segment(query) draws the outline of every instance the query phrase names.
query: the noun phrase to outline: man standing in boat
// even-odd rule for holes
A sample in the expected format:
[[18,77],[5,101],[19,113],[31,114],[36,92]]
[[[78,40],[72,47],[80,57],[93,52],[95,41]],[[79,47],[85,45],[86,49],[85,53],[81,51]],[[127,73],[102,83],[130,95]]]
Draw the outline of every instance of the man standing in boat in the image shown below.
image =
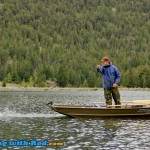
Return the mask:
[[103,65],[102,66],[98,65],[96,67],[96,71],[97,73],[101,73],[102,75],[103,81],[104,95],[106,100],[106,104],[108,105],[112,105],[112,96],[113,98],[116,106],[117,105],[121,105],[120,98],[120,94],[118,89],[118,85],[120,81],[121,76],[119,71],[117,67],[114,64],[113,66],[109,58],[110,57],[103,57],[102,60],[101,59]]

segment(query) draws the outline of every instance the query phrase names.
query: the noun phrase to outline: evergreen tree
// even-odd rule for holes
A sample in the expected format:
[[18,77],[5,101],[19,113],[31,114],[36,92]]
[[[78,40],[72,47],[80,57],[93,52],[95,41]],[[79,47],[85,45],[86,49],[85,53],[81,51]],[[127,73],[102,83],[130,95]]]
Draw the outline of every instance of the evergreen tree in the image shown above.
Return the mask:
[[149,1],[133,0],[119,1],[121,0],[77,0],[71,1],[65,0],[61,1],[35,0],[32,1],[28,0],[24,1],[16,0],[15,1],[9,0],[6,1],[2,0],[0,2],[0,73],[0,80],[6,82],[25,83],[36,86],[44,86],[47,79],[48,80],[52,80],[57,82],[59,86],[73,86],[77,87],[85,85],[91,87],[100,86],[102,82],[101,78],[97,78],[95,74],[95,66],[100,63],[101,58],[106,55],[110,56],[112,61],[119,69],[122,75],[121,86],[134,87],[149,87],[149,71],[148,67],[150,64],[150,41],[150,30],[149,11],[150,5]]

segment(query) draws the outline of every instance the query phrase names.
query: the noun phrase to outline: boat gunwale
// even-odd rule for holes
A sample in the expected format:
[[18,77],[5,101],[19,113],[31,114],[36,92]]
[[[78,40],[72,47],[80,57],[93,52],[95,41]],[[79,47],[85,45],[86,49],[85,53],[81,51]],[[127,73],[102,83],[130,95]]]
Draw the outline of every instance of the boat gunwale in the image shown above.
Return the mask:
[[102,116],[106,117],[110,117],[109,116],[111,117],[118,116],[149,116],[150,114],[148,113],[134,114],[77,114],[69,113],[66,115],[73,116],[89,116],[96,117],[94,116],[99,117],[104,117]]
[[100,107],[88,106],[89,105],[84,106],[78,105],[80,106],[76,105],[71,106],[73,105],[51,105],[49,106],[53,108],[57,108],[72,109],[110,109],[108,110],[112,109],[110,110],[116,109],[114,110],[125,109],[150,109],[150,107],[145,106],[141,107],[143,106],[139,107],[130,107],[132,106],[128,107],[121,107],[123,108],[119,107],[121,108],[109,107],[102,107],[104,106]]

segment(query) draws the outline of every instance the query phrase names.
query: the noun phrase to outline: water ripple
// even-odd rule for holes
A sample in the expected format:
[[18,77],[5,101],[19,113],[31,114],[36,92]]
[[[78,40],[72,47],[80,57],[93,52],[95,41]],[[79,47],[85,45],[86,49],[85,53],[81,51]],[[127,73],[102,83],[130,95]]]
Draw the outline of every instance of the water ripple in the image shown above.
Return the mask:
[[[52,101],[56,104],[82,104],[86,105],[90,104],[94,101],[104,101],[103,95],[103,91],[45,91],[43,92],[0,92],[1,101],[0,110],[0,128],[3,130],[0,130],[0,140],[18,140],[16,139],[25,140],[30,140],[35,139],[42,140],[46,139],[51,142],[59,141],[64,142],[64,146],[58,148],[67,150],[74,149],[78,150],[82,149],[107,150],[105,149],[119,150],[134,149],[139,150],[143,149],[145,150],[149,150],[150,144],[150,127],[149,129],[150,120],[142,119],[112,119],[114,118],[97,120],[89,119],[77,119],[69,118],[50,110],[46,107],[46,103]],[[150,91],[121,91],[122,100],[126,101],[138,99],[149,99],[150,95]],[[21,148],[16,147],[13,149],[33,149],[28,147],[26,148],[21,147]],[[47,147],[42,149],[56,149],[56,147]],[[37,147],[36,149],[41,149]]]

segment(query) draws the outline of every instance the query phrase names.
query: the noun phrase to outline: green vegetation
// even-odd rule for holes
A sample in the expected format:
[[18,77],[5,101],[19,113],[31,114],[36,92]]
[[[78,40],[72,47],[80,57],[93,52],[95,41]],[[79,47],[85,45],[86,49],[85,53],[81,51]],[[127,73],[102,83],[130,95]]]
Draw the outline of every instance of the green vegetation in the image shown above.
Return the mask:
[[114,65],[118,66],[122,76],[121,86],[130,87],[150,87],[150,6],[150,2],[147,0],[31,0],[1,0],[0,3],[0,71],[0,80],[9,83],[28,84],[31,86],[45,86],[46,80],[56,81],[59,86],[66,87],[64,86],[84,87],[88,86],[93,87],[101,85],[101,78],[97,78],[95,74],[95,66],[100,63],[101,57],[108,55],[111,59]]

